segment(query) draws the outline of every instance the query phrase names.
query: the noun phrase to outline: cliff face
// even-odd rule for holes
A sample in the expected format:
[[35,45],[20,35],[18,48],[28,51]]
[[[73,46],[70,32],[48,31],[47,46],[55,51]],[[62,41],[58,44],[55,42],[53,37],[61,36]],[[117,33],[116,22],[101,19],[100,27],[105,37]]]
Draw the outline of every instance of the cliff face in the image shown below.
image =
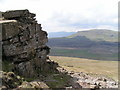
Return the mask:
[[51,65],[54,63],[52,62],[48,62],[47,59],[48,58],[47,56],[49,53],[50,48],[46,45],[46,44],[48,40],[47,36],[47,32],[43,31],[40,23],[39,25],[35,19],[35,14],[31,13],[27,10],[14,10],[16,11],[11,11],[3,12],[2,17],[3,15],[3,20],[0,21],[1,24],[2,22],[2,39],[3,45],[2,43],[3,48],[2,51],[3,57],[3,61],[10,61],[12,64],[12,70],[20,75],[27,77],[39,76],[41,70],[42,71],[48,71],[53,69],[54,67],[55,69],[55,65]]

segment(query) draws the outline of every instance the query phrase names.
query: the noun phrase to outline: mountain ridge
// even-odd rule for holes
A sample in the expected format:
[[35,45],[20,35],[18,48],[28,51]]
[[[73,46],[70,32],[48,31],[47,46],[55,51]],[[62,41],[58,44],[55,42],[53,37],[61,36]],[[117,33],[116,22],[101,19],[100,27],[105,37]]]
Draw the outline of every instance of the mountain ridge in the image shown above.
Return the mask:
[[[88,58],[100,60],[118,60],[117,56],[118,50],[118,41],[117,43],[118,39],[117,37],[118,36],[114,37],[116,34],[117,36],[117,32],[114,33],[114,31],[102,31],[102,30],[97,33],[101,35],[95,35],[95,34],[97,30],[96,29],[95,33],[94,33],[90,31],[84,31],[84,32],[82,31],[78,32],[80,33],[73,34],[71,38],[71,36],[67,37],[55,38],[50,38],[48,44],[52,49],[51,50],[50,56],[51,55],[62,56],[77,57]],[[83,32],[81,36],[80,34],[82,33],[79,32],[82,32]],[[103,32],[108,32],[107,34]],[[92,37],[94,38],[89,38],[90,36]],[[90,32],[90,34],[89,36],[89,32]],[[113,35],[112,37],[110,36]],[[85,33],[87,32],[87,34]],[[79,34],[77,35],[75,34]],[[72,51],[71,49],[72,47]],[[102,33],[104,34],[101,34]]]
[[83,31],[79,31],[76,33],[69,36],[68,37],[68,38],[72,38],[76,36],[84,36],[90,39],[90,40],[101,41],[105,41],[114,42],[118,42],[118,32],[116,31],[104,29],[90,29],[92,30]]
[[49,32],[48,35],[49,39],[50,38],[63,37],[69,36],[75,33],[76,32],[68,32],[62,31],[60,32]]

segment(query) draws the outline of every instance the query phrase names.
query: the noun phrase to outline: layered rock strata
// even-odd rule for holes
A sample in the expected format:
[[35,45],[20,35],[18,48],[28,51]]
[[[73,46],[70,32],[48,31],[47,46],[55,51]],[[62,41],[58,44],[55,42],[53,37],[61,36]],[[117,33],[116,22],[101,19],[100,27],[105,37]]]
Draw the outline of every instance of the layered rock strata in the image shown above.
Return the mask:
[[30,77],[39,76],[40,72],[43,71],[47,71],[51,70],[56,67],[57,64],[52,64],[55,62],[47,62],[47,56],[49,53],[50,48],[46,45],[47,41],[48,43],[47,32],[43,31],[41,25],[42,24],[38,24],[35,18],[35,14],[31,13],[27,10],[13,10],[15,11],[11,11],[3,12],[2,15],[3,19],[1,20],[0,21],[1,25],[2,23],[2,50],[3,60],[11,61],[13,65],[14,66],[12,70],[20,75],[27,77]]

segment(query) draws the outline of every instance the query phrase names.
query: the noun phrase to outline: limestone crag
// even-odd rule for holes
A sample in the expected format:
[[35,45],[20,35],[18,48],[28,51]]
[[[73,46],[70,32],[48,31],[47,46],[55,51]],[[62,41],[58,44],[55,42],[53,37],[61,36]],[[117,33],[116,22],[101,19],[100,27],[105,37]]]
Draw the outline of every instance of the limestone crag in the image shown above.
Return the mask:
[[55,62],[47,62],[47,56],[49,53],[50,48],[46,45],[46,44],[48,40],[47,36],[47,32],[43,31],[41,25],[42,24],[38,24],[35,18],[35,14],[31,13],[27,10],[15,10],[13,11],[7,11],[2,13],[3,18],[4,19],[0,21],[1,24],[2,22],[2,42],[3,50],[2,48],[3,58],[3,62],[4,60],[11,61],[11,62],[13,65],[14,66],[12,70],[20,75],[27,77],[39,76],[40,72],[41,71],[45,71],[52,70],[53,67],[54,69],[54,64],[52,68],[49,64],[53,64]]

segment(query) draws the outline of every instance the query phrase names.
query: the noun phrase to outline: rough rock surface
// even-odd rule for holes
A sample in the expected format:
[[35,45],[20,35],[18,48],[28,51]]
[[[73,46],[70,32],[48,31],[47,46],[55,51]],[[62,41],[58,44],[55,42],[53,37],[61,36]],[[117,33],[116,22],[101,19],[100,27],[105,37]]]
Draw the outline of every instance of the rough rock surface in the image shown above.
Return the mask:
[[19,90],[21,88],[29,88],[27,89],[31,88],[33,90],[39,89],[42,88],[40,89],[45,88],[47,90],[49,90],[49,88],[44,82],[38,81],[33,81],[31,82],[23,82],[22,85],[18,86]]
[[42,88],[46,88],[46,89],[47,90],[47,88],[49,88],[44,82],[38,80],[29,82],[25,81],[24,78],[21,77],[17,75],[13,72],[2,72],[3,76],[2,74],[2,87],[0,88],[5,89],[12,89],[10,88],[14,89],[13,88],[16,90],[23,90],[23,88],[27,88],[30,89],[31,88],[32,90],[36,89],[34,90]]
[[73,83],[70,87],[66,87],[66,89],[69,89],[67,90],[75,88],[79,88],[79,90],[85,90],[83,89],[88,90],[110,90],[114,89],[115,90],[119,90],[118,87],[118,82],[110,78],[106,77],[102,75],[93,75],[95,74],[91,75],[89,74],[84,72],[80,72],[68,71],[63,68],[63,67],[59,67],[57,68],[58,70],[59,71],[63,73],[66,73],[72,77],[72,81]]
[[76,82],[81,86],[83,87],[81,88],[87,88],[98,89],[109,88],[107,89],[113,88],[117,89],[118,87],[118,82],[115,81],[107,77],[101,76],[92,76],[86,73],[82,72],[68,72],[68,74],[72,76],[74,81]]
[[2,78],[2,84],[2,88],[16,88],[18,86],[22,84],[23,79],[19,76],[16,75],[12,72],[7,72],[9,73],[5,72],[0,72],[2,73],[2,77],[1,76],[0,78]]
[[[41,71],[45,71],[52,70],[58,65],[53,62],[47,62],[47,56],[49,53],[49,49],[50,49],[46,44],[48,40],[47,36],[47,32],[43,31],[40,23],[39,25],[35,19],[35,14],[31,13],[27,10],[17,10],[13,11],[7,11],[2,13],[2,15],[4,19],[0,21],[1,24],[2,22],[2,44],[3,48],[2,50],[3,56],[3,60],[11,61],[12,62],[14,66],[12,71],[13,71],[19,74],[20,75],[27,77],[34,77],[39,76],[40,72]],[[50,65],[51,64],[53,65]]]

